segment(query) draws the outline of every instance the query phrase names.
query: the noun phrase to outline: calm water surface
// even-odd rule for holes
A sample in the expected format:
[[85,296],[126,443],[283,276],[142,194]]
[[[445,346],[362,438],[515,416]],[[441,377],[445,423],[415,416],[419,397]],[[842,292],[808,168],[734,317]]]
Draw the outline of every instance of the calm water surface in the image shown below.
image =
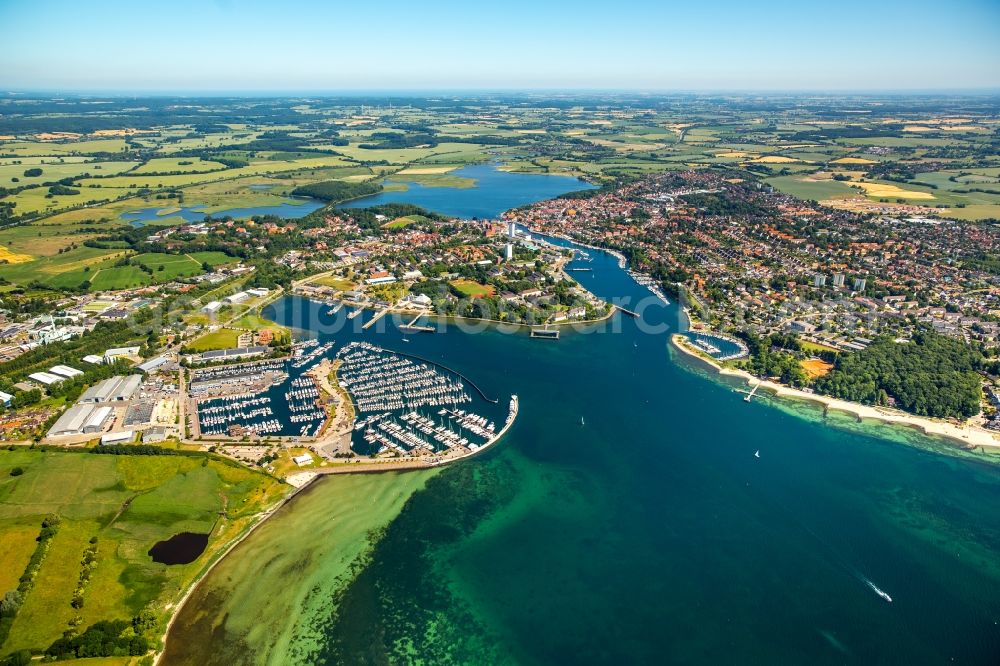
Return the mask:
[[444,187],[430,187],[417,182],[396,180],[408,186],[406,191],[389,191],[345,202],[340,207],[369,207],[389,203],[408,203],[417,205],[429,210],[466,219],[476,218],[485,219],[498,217],[504,211],[531,203],[555,197],[568,192],[595,188],[591,184],[574,177],[566,176],[511,173],[498,170],[495,165],[472,165],[453,171],[449,175],[474,179],[476,183],[475,187],[463,189]]
[[258,216],[271,215],[286,218],[300,218],[315,210],[323,207],[326,203],[311,199],[304,199],[298,204],[284,203],[276,205],[238,208],[227,209],[210,213],[206,213],[203,206],[180,207],[177,211],[161,214],[159,212],[167,210],[171,207],[150,207],[122,214],[121,218],[133,226],[141,226],[173,217],[179,217],[188,222],[198,222],[203,220],[206,215],[210,215],[215,218],[231,217],[235,219],[243,219]]
[[[617,314],[610,326],[546,341],[488,330],[470,334],[451,325],[444,333],[402,335],[390,324],[365,331],[311,332],[322,339],[366,339],[448,364],[495,396],[520,395],[521,412],[511,432],[487,454],[443,469],[412,495],[347,577],[318,583],[310,573],[325,566],[323,554],[299,560],[271,581],[265,568],[248,580],[233,576],[211,602],[186,606],[170,640],[200,647],[165,663],[207,663],[732,664],[997,664],[1000,656],[1000,474],[994,465],[918,447],[896,431],[895,441],[832,427],[810,408],[807,419],[758,401],[747,405],[733,389],[681,366],[668,347],[670,334],[682,325],[676,305],[645,308],[643,324]],[[308,580],[309,602],[296,613],[258,618],[296,637],[278,647],[194,619],[211,617],[222,623],[265,607],[267,589],[299,585]],[[639,298],[649,295],[603,253],[592,252],[594,272],[573,275],[600,296]],[[323,305],[285,298],[265,313],[281,323],[316,330]],[[322,536],[323,522],[277,516],[271,532]],[[280,538],[265,543],[249,539],[261,559],[291,557]],[[333,513],[339,478],[327,478],[315,486],[310,507],[328,497]],[[875,594],[868,581],[892,595],[892,604]]]

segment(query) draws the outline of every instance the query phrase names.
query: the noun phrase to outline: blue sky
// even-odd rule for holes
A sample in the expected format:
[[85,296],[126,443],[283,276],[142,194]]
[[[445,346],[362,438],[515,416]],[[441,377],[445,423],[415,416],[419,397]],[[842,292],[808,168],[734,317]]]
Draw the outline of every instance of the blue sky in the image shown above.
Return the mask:
[[170,2],[87,0],[0,0],[0,87],[14,90],[230,91],[297,91],[511,89],[781,90],[905,90],[1000,88],[1000,0],[907,1],[753,2],[748,0],[555,2],[511,0],[489,2],[417,0],[343,1],[178,0]]

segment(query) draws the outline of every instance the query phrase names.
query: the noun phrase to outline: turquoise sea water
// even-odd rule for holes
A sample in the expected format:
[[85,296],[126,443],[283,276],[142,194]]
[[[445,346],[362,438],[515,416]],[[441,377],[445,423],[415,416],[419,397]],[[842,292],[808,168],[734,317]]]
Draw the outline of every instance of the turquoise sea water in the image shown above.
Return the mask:
[[[296,649],[294,663],[515,663],[527,664],[674,663],[700,664],[997,663],[1000,653],[1000,474],[994,465],[912,445],[913,437],[879,438],[831,427],[816,410],[808,420],[758,401],[747,405],[733,389],[681,366],[668,347],[670,334],[682,325],[676,306],[649,305],[640,321],[618,315],[606,325],[545,341],[495,331],[463,332],[452,323],[444,333],[401,336],[390,323],[363,333],[333,332],[340,342],[360,336],[444,363],[475,380],[488,394],[521,396],[520,416],[508,436],[487,454],[447,468],[414,496],[382,536],[354,580],[330,595],[328,608],[308,621],[317,639]],[[648,297],[607,254],[592,252],[594,272],[574,276],[603,297]],[[266,313],[281,323],[312,329],[316,304],[288,298]],[[890,604],[876,594],[869,581],[893,596]]]
[[448,174],[477,181],[475,187],[464,189],[445,187],[432,187],[402,179],[395,182],[401,182],[407,186],[406,191],[389,191],[343,203],[340,207],[368,207],[389,203],[408,203],[417,205],[433,211],[466,219],[477,218],[482,219],[495,218],[506,210],[560,195],[567,192],[595,188],[591,184],[569,176],[512,173],[501,171],[491,164],[471,165]]

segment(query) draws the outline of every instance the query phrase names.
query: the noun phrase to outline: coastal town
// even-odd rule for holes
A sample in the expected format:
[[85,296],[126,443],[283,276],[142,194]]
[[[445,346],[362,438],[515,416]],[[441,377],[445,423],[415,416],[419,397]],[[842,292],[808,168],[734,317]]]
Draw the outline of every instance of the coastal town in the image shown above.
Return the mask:
[[[349,434],[354,422],[338,414],[358,410],[328,367],[322,382],[305,372],[287,375],[305,348],[292,344],[290,330],[261,318],[262,309],[286,293],[311,299],[325,316],[366,330],[386,315],[398,318],[403,332],[435,331],[434,322],[454,317],[511,324],[540,337],[558,337],[559,324],[596,322],[610,316],[616,308],[583,288],[573,279],[576,253],[531,235],[537,231],[609,250],[630,263],[632,276],[666,303],[679,297],[691,322],[691,344],[711,359],[739,364],[772,335],[789,343],[799,366],[784,382],[806,387],[833,369],[839,355],[856,353],[886,337],[902,342],[925,330],[979,347],[992,359],[1000,348],[1000,279],[981,258],[1000,252],[1000,235],[993,226],[974,227],[940,219],[851,213],[792,198],[760,183],[689,170],[541,202],[491,220],[464,220],[423,212],[392,217],[363,210],[324,209],[298,220],[207,220],[144,234],[126,233],[140,255],[169,263],[210,251],[222,259],[192,274],[157,285],[63,297],[52,312],[24,317],[8,311],[1,333],[3,358],[19,371],[11,374],[0,397],[9,407],[0,418],[0,437],[11,442],[28,436],[55,444],[188,442],[265,467],[287,448],[301,466],[358,456]],[[996,377],[983,370],[981,424],[998,430]],[[100,348],[79,344],[105,330],[102,340],[135,342],[135,327],[156,320],[141,345]],[[237,254],[247,243],[275,258],[270,278]],[[279,386],[293,413],[279,419],[260,392]],[[410,451],[385,444],[365,454],[410,459]],[[77,349],[49,363],[46,346],[62,343]],[[328,344],[310,351],[308,359],[324,360]]]
[[[757,474],[773,474],[772,460],[808,460],[795,477],[821,488],[813,462],[829,455],[886,456],[868,465],[878,483],[889,456],[873,441],[900,440],[945,459],[991,466],[1000,450],[1000,230],[994,216],[994,135],[1000,116],[978,98],[929,107],[904,123],[875,99],[857,121],[852,97],[811,108],[776,98],[762,111],[756,99],[549,101],[483,98],[470,105],[430,100],[395,106],[291,99],[255,101],[143,100],[158,116],[140,128],[120,128],[133,106],[108,100],[115,117],[84,107],[77,133],[44,132],[70,102],[52,101],[56,115],[17,116],[0,149],[0,440],[9,521],[0,523],[16,572],[0,589],[0,648],[24,661],[113,653],[168,663],[210,663],[205,617],[230,618],[230,609],[206,612],[196,593],[220,564],[228,581],[268,578],[254,562],[236,576],[227,568],[260,533],[272,534],[284,554],[321,553],[351,567],[388,535],[389,513],[440,521],[440,534],[467,534],[508,501],[553,507],[590,501],[589,481],[626,469],[652,475],[626,486],[661,490],[663,480],[697,462],[708,480],[731,473],[740,492],[758,492]],[[562,476],[574,491],[534,496],[533,488]],[[882,488],[892,519],[910,498]],[[893,596],[872,582],[859,595],[889,605]],[[281,527],[302,506],[310,507],[297,535]],[[91,649],[90,640],[105,631],[128,643]],[[417,557],[394,570],[441,573]],[[274,588],[299,593],[298,583],[283,575]]]

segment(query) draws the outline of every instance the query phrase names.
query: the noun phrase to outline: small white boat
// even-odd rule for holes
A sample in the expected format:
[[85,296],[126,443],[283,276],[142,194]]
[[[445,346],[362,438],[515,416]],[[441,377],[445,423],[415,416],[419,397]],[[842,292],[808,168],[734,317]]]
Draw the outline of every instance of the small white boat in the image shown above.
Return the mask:
[[757,450],[754,455],[756,458],[760,458],[760,454],[759,450]]
[[887,602],[890,603],[892,602],[892,598],[889,594],[882,590],[869,580],[866,580],[867,585],[882,598]]

